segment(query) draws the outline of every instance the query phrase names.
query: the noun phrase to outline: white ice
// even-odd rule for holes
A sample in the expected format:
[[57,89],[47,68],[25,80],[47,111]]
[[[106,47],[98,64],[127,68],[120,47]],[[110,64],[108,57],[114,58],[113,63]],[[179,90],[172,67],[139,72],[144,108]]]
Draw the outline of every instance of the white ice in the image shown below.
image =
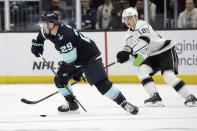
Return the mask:
[[[9,85],[0,85],[0,131],[197,131],[197,107],[184,107],[184,99],[171,88],[165,85],[158,85],[158,89],[165,105],[165,107],[146,107],[143,103],[145,99],[149,97],[141,85],[137,84],[115,84],[117,88],[119,88],[128,100],[130,102],[139,107],[139,114],[135,115],[131,115],[125,112],[122,108],[112,101],[100,94],[94,86],[90,86],[86,84],[78,84],[72,87],[77,98],[86,109],[87,113],[80,108],[80,114],[59,114],[57,111],[57,107],[64,103],[64,98],[59,94],[56,95],[35,105],[31,105],[25,104],[20,101],[21,98],[25,98],[29,100],[37,100],[46,96],[56,91],[57,90],[53,84],[19,84],[15,85],[11,84]],[[187,87],[193,94],[197,96],[197,85],[187,85]],[[47,115],[47,117],[39,117],[43,114]]]

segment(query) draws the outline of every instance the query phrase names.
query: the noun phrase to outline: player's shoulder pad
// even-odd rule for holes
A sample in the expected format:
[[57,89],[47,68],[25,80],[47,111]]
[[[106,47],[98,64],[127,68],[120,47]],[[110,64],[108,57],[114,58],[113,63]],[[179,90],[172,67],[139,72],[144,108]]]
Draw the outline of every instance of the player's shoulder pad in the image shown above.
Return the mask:
[[138,20],[136,24],[136,29],[135,30],[141,29],[146,27],[146,29],[149,25],[146,21]]

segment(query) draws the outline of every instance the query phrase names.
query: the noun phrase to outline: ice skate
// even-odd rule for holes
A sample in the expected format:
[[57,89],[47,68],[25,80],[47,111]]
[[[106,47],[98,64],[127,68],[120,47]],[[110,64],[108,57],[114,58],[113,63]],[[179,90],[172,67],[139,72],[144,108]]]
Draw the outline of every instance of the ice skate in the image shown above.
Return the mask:
[[137,109],[139,108],[135,106],[125,100],[120,104],[123,109],[130,113],[134,115],[137,114],[139,109]]
[[186,98],[185,104],[184,102],[185,106],[192,107],[196,107],[197,105],[197,98],[193,95],[192,94],[190,95]]
[[78,108],[79,110],[79,107],[77,103],[75,102],[73,103],[68,103],[67,105],[63,105],[58,107],[58,112],[61,113],[79,113]]
[[148,99],[144,101],[144,103],[146,106],[157,107],[163,107],[164,105],[162,102],[162,100],[158,93],[154,93],[154,95]]

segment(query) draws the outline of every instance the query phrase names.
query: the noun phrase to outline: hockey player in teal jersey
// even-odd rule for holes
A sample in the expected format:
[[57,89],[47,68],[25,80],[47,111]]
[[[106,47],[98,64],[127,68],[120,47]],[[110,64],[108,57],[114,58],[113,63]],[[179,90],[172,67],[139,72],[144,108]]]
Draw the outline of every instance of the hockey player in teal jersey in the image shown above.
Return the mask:
[[[71,94],[72,92],[72,89],[68,81],[73,78],[75,80],[80,80],[82,73],[84,73],[86,77],[89,84],[91,85],[95,85],[99,92],[103,95],[109,98],[115,102],[128,112],[132,114],[137,114],[139,108],[135,106],[128,102],[119,89],[118,89],[109,81],[107,76],[102,62],[101,53],[97,47],[94,41],[86,37],[75,29],[67,25],[62,24],[58,22],[58,17],[56,13],[52,12],[46,12],[41,16],[40,23],[41,30],[39,33],[36,40],[34,38],[32,41],[32,46],[31,51],[36,57],[40,57],[44,50],[43,46],[45,40],[50,40],[54,45],[56,50],[62,55],[63,61],[58,70],[57,75],[54,79],[56,87],[58,88],[60,93],[65,97],[65,99],[68,103],[68,105],[63,105],[58,107],[58,112],[63,112],[76,111],[79,107],[77,103]],[[67,87],[71,92],[70,92],[64,87]]]

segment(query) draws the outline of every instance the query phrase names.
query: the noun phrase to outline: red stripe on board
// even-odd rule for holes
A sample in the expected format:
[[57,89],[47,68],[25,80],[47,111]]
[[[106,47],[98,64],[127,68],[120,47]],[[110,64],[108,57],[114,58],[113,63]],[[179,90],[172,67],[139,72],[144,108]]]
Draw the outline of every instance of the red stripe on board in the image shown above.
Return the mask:
[[[108,53],[107,40],[107,32],[105,32],[105,59],[106,67],[108,64]],[[108,68],[106,68],[106,73],[108,76]]]

